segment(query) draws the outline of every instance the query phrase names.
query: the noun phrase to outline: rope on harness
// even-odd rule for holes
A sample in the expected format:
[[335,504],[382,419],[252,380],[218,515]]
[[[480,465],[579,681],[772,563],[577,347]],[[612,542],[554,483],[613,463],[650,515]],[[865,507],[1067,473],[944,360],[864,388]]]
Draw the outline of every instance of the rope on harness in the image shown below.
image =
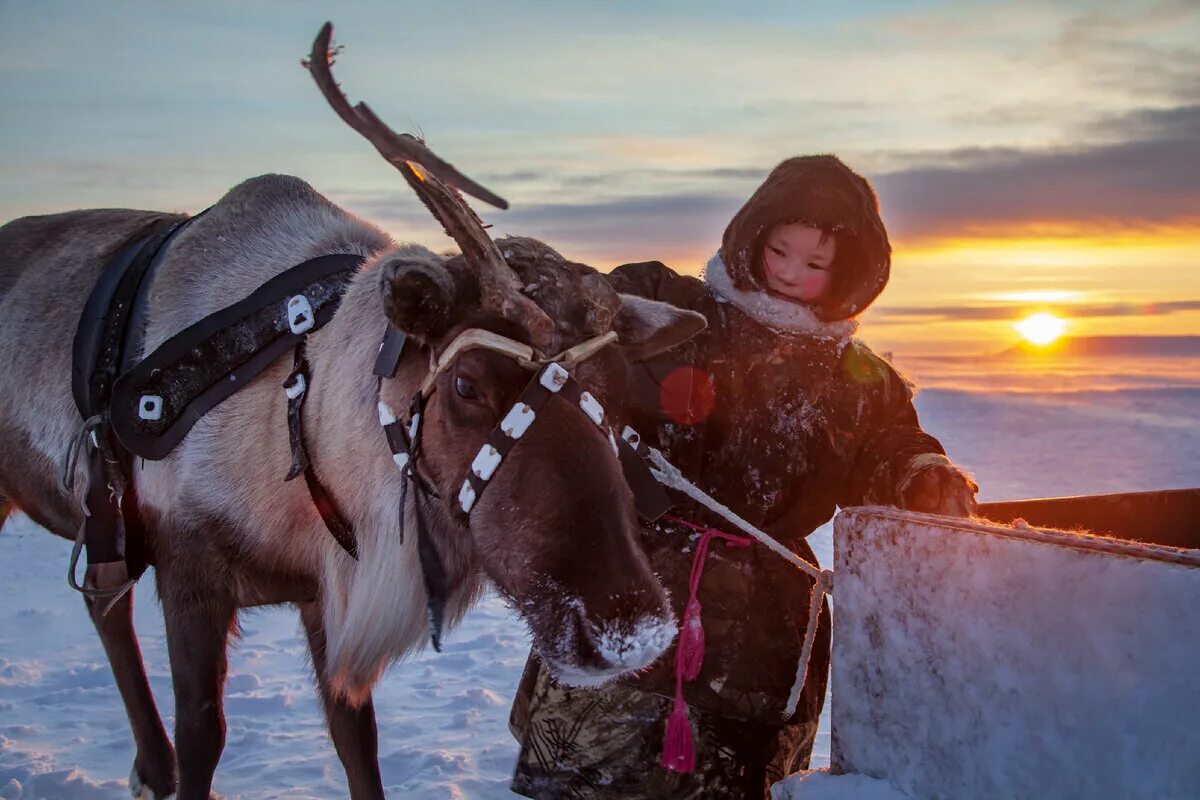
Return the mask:
[[796,710],[801,692],[805,684],[819,618],[820,610],[823,604],[825,595],[831,592],[830,580],[833,575],[832,571],[823,570],[813,585],[810,596],[810,607],[808,621],[800,657],[797,664],[797,672],[784,712],[785,719],[792,717]]
[[[70,494],[73,490],[80,452],[85,450],[89,439],[98,430],[102,428],[106,421],[103,415],[98,414],[90,417],[82,423],[80,430],[70,441],[60,469],[60,487],[64,492]],[[85,515],[89,513],[84,502],[83,507]],[[84,497],[87,493],[87,485],[85,484]]]
[[679,470],[668,462],[659,450],[647,447],[648,456],[656,469],[652,470],[656,478],[665,485],[679,491],[713,511],[804,572],[814,579],[819,578],[822,573],[828,573],[828,590],[832,592],[832,583],[833,573],[813,565],[801,558],[769,535],[751,524],[686,479]]
[[[79,528],[74,541],[68,567],[68,584],[90,600],[109,600],[100,613],[105,617],[114,605],[135,585],[137,579],[128,579],[113,587],[99,588],[79,582],[76,576],[78,562],[83,551],[87,533],[87,519],[92,515],[87,503],[92,487],[92,478],[89,470],[85,470],[83,488],[80,505],[84,516],[84,521]],[[67,495],[73,493],[80,454],[88,449],[89,443],[98,449],[100,445],[94,436],[108,423],[103,414],[96,414],[83,422],[78,432],[70,441],[60,469],[60,486]]]
[[[813,578],[809,615],[796,675],[784,712],[784,719],[790,719],[795,713],[801,692],[805,684],[824,597],[832,593],[834,572],[820,568],[804,560],[766,533],[753,525],[686,479],[657,449],[646,447],[646,456],[652,463],[654,477],[664,485],[679,491],[725,519],[757,541]],[[682,675],[690,671],[693,678],[698,674],[703,655],[703,633],[699,618],[700,607],[696,596],[702,564],[699,570],[694,559],[692,573],[692,587],[676,653],[676,696],[674,708],[668,722],[662,759],[662,766],[677,772],[690,772],[694,767],[694,750],[682,695]],[[696,560],[707,556],[708,532],[712,531],[726,540],[741,539],[710,528],[704,528],[678,519],[693,528],[706,531],[697,549]]]

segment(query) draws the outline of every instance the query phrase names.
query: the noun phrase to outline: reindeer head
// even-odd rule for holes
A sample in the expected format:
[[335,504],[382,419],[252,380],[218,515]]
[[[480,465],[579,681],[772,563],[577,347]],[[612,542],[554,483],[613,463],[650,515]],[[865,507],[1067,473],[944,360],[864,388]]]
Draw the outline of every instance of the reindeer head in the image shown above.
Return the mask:
[[[447,260],[400,255],[386,256],[380,265],[382,303],[389,321],[429,354],[431,365],[420,390],[420,480],[429,485],[438,535],[466,541],[485,571],[530,625],[536,649],[559,678],[572,684],[596,684],[647,665],[669,645],[676,629],[667,599],[638,545],[639,528],[633,496],[620,465],[615,437],[631,361],[652,356],[703,329],[703,316],[650,300],[618,295],[595,269],[569,261],[536,239],[510,238],[494,242],[452,185],[503,208],[504,201],[460,174],[412,136],[393,133],[363,103],[351,108],[329,73],[331,27],[328,23],[315,40],[309,68],[334,110],[394,164],[463,252]],[[380,391],[384,404],[403,409],[410,398],[387,395],[399,388]]]

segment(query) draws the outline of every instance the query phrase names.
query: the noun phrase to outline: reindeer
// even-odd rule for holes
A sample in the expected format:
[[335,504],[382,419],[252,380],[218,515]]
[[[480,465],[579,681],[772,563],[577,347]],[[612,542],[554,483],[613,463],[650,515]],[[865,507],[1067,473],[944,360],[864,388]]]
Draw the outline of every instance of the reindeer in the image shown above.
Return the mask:
[[[444,571],[446,622],[457,622],[489,580],[521,614],[544,661],[567,682],[595,684],[646,665],[670,645],[675,625],[669,603],[638,548],[634,498],[619,465],[611,410],[601,426],[570,403],[550,398],[489,480],[489,489],[465,502],[463,480],[482,445],[550,354],[560,353],[593,406],[617,410],[631,362],[662,351],[700,330],[704,318],[660,303],[616,294],[594,269],[567,260],[542,242],[517,237],[494,242],[452,185],[492,198],[409,135],[395,134],[363,104],[351,107],[331,76],[330,24],[315,40],[309,69],[333,109],[396,166],[462,249],[453,258],[394,242],[380,230],[340,209],[297,178],[269,174],[242,182],[178,234],[159,263],[148,296],[141,355],[297,263],[330,252],[364,257],[331,320],[307,342],[310,383],[303,411],[309,457],[357,538],[357,560],[332,538],[302,481],[284,481],[291,458],[283,385],[292,365],[283,356],[202,418],[164,459],[135,463],[126,502],[135,502],[164,617],[176,706],[174,746],[155,707],[132,624],[130,592],[111,602],[85,599],[128,714],[137,751],[129,783],[134,797],[208,798],[225,737],[222,701],[227,646],[240,607],[291,602],[299,609],[328,726],[354,798],[383,797],[371,690],[388,664],[430,642],[419,538],[400,534],[423,524]],[[74,540],[83,520],[80,493],[60,486],[58,464],[81,419],[71,401],[72,330],[99,271],[115,251],[172,215],[135,210],[85,210],[15,220],[0,228],[0,489],[33,520],[61,537]],[[427,491],[407,491],[415,476],[399,469],[376,419],[406,407],[423,390],[419,479]],[[390,324],[409,336],[392,380],[371,374],[381,335]]]

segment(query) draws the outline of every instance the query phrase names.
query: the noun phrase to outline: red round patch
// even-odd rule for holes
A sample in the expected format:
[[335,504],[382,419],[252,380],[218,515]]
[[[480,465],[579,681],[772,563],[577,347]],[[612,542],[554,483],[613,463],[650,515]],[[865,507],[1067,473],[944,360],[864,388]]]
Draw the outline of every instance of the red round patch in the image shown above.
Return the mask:
[[681,424],[695,424],[706,418],[712,412],[715,402],[715,386],[711,376],[702,370],[692,367],[680,367],[669,374],[661,383],[660,403],[666,414],[674,421]]

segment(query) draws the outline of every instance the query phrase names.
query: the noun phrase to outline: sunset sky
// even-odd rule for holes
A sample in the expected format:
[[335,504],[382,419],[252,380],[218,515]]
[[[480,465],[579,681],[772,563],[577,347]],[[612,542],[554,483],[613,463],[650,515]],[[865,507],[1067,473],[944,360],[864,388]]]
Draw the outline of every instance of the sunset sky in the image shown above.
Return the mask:
[[200,211],[241,179],[269,171],[296,174],[339,203],[405,239],[449,245],[396,173],[331,113],[299,63],[324,19],[333,19],[343,52],[334,71],[352,100],[365,100],[396,129],[421,131],[436,151],[513,203],[510,212],[479,209],[497,231],[538,236],[570,257],[602,268],[653,257],[694,273],[716,247],[727,219],[780,159],[797,154],[834,151],[876,184],[895,250],[892,283],[864,319],[863,336],[874,345],[904,351],[996,351],[1016,339],[1011,322],[1040,309],[1068,318],[1071,335],[1200,335],[1200,2],[858,2],[845,4],[664,2],[351,3],[72,3],[0,1],[0,219],[94,205]]

